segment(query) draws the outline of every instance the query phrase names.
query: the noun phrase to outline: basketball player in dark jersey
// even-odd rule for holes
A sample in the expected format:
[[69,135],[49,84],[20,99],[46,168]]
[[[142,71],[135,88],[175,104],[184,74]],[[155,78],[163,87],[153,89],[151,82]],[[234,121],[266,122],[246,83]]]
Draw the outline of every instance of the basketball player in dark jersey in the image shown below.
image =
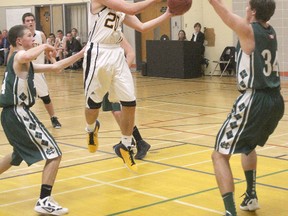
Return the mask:
[[[24,160],[29,166],[39,161],[46,160],[42,174],[42,182],[40,196],[34,208],[36,212],[45,214],[60,215],[68,213],[68,209],[60,206],[51,196],[52,189],[55,181],[62,154],[60,149],[53,137],[30,109],[34,105],[36,96],[36,89],[34,83],[34,72],[57,72],[82,58],[84,54],[84,50],[70,57],[58,62],[49,54],[54,53],[56,57],[56,49],[48,44],[42,44],[36,47],[33,47],[34,40],[33,35],[29,28],[23,25],[18,25],[11,28],[8,35],[9,40],[12,46],[9,57],[1,89],[0,100],[0,107],[3,107],[1,115],[1,123],[6,136],[13,148],[12,152],[0,159],[0,174],[6,171],[12,166],[19,166]],[[51,62],[57,62],[53,64],[42,64],[32,63],[42,52],[46,52]]]
[[241,94],[236,100],[230,113],[218,133],[212,158],[217,182],[225,205],[226,212],[226,216],[237,215],[234,200],[234,188],[233,177],[229,161],[232,154],[241,153],[242,165],[246,177],[247,187],[244,199],[240,206],[240,210],[250,211],[254,211],[259,208],[258,199],[256,192],[256,175],[257,155],[255,149],[258,146],[264,146],[266,142],[277,126],[284,113],[284,103],[283,98],[280,92],[280,81],[277,54],[277,41],[276,34],[272,26],[268,22],[273,15],[276,7],[275,0],[249,0],[246,10],[246,17],[242,18],[232,12],[225,6],[221,0],[208,0],[216,12],[227,26],[234,30],[239,38],[237,56],[237,74],[238,88]]

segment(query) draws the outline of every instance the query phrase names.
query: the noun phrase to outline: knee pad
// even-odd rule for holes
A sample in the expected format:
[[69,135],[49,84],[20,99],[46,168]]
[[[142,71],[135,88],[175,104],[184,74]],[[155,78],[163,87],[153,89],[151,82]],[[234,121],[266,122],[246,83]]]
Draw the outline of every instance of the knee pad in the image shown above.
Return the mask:
[[44,103],[45,104],[49,104],[51,101],[50,97],[48,94],[47,96],[41,97],[40,97]]
[[99,109],[100,108],[102,103],[100,102],[101,103],[96,103],[89,97],[89,98],[87,102],[89,108],[92,109]]
[[122,106],[131,107],[135,107],[136,105],[136,101],[127,101],[129,102],[125,101],[120,101]]

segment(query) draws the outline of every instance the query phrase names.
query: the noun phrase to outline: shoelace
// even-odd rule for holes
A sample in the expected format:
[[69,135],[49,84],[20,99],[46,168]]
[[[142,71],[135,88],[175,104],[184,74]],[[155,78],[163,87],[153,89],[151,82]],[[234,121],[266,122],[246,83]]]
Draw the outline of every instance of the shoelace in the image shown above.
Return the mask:
[[94,145],[94,132],[89,132],[89,145]]
[[133,157],[134,153],[131,146],[130,149],[128,146],[129,158],[130,159],[132,163],[131,166],[135,165],[136,164]]

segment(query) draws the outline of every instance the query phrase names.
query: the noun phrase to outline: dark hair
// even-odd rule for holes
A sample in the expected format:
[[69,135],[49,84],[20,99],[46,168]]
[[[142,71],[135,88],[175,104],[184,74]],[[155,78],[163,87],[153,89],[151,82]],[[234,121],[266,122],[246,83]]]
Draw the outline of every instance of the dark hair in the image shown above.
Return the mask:
[[57,30],[57,33],[62,33],[63,35],[63,31],[61,30]]
[[186,40],[187,39],[186,36],[186,32],[183,30],[179,30],[178,35],[178,41],[179,39],[179,33],[181,32],[184,34],[184,38],[182,39]]
[[276,4],[274,0],[250,0],[250,4],[251,10],[255,10],[256,12],[256,17],[255,15],[256,20],[265,22],[269,21],[271,17],[272,17],[274,13],[276,8]]
[[49,36],[53,36],[55,39],[55,34],[53,33],[49,33]]
[[24,14],[23,13],[22,20],[23,24],[25,22],[25,18],[31,16],[34,18],[35,21],[35,17],[34,14],[33,14],[29,12]]
[[24,33],[24,29],[25,30],[29,28],[23,25],[15,25],[17,26],[13,26],[9,31],[8,36],[8,40],[10,44],[14,47],[18,46],[17,45],[16,42],[17,38],[22,37],[23,37]]
[[72,29],[73,31],[74,29],[77,34],[78,32],[77,28],[72,28],[71,31],[72,33]]
[[201,24],[198,22],[194,24],[194,28],[198,26],[198,28],[199,26],[201,30]]

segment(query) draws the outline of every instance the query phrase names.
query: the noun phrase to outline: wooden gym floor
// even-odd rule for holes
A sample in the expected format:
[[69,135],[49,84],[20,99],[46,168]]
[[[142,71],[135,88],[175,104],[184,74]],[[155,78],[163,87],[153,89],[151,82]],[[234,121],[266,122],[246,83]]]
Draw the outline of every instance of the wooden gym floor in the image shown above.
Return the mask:
[[[82,76],[82,71],[65,71],[60,74],[46,74],[51,96],[57,116],[62,124],[62,129],[53,129],[46,111],[41,100],[38,100],[32,109],[53,135],[63,152],[63,157],[55,185],[53,189],[53,198],[63,206],[69,208],[69,216],[100,216],[105,215],[146,216],[172,216],[179,215],[204,216],[223,215],[224,207],[216,184],[210,155],[213,149],[215,137],[220,127],[238,94],[234,77],[212,77],[208,76],[195,79],[175,79],[144,77],[139,73],[133,73],[136,88],[137,102],[136,123],[144,139],[153,146],[145,159],[141,161],[137,160],[139,170],[138,174],[131,173],[123,165],[122,161],[112,152],[112,146],[119,142],[120,131],[110,112],[100,113],[101,127],[99,133],[100,148],[98,152],[91,154],[86,148],[86,141]],[[258,155],[257,188],[260,208],[256,213],[242,212],[238,206],[242,201],[246,186],[239,155],[232,156],[231,161],[236,190],[235,197],[239,216],[284,216],[288,215],[288,209],[286,205],[288,200],[288,138],[287,119],[288,80],[282,80],[282,92],[285,100],[286,112],[277,129],[263,148],[257,148]],[[39,195],[39,189],[41,181],[41,172],[44,162],[28,167],[24,162],[18,167],[14,167],[0,175],[0,216],[36,216],[33,208]],[[0,126],[0,144],[1,148],[0,159],[12,150]],[[2,81],[4,67],[0,67],[0,77]]]

